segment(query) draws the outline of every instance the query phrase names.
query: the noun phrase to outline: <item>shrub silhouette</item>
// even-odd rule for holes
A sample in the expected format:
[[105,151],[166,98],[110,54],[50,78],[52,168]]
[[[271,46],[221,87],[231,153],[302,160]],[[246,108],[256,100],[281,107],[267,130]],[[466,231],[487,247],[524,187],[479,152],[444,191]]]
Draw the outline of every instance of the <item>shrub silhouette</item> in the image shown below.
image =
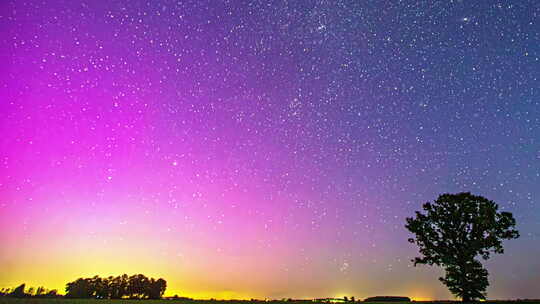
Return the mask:
[[476,196],[469,193],[441,194],[433,203],[428,202],[423,205],[425,215],[417,211],[415,218],[407,218],[406,228],[415,235],[415,239],[410,237],[409,242],[417,244],[421,255],[413,260],[415,266],[419,264],[437,265],[443,267],[446,273],[444,278],[439,278],[449,289],[455,295],[467,302],[478,299],[485,299],[488,282],[488,272],[476,257],[480,257],[485,260],[489,259],[491,253],[503,254],[504,250],[501,241],[505,239],[512,239],[520,237],[518,231],[514,229],[516,221],[510,212],[498,212],[498,204],[481,196]]

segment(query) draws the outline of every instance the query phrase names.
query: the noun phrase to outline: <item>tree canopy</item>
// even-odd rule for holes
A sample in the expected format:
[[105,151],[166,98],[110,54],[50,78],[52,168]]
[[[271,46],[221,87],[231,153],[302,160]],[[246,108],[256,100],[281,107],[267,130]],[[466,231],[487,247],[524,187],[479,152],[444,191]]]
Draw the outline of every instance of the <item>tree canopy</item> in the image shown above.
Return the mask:
[[124,274],[116,277],[111,276],[106,278],[95,276],[91,278],[80,278],[66,285],[66,297],[75,298],[102,298],[119,299],[124,297],[142,299],[160,299],[164,294],[166,287],[166,280],[160,279],[149,278],[141,274],[129,276]]
[[516,222],[511,212],[499,212],[497,203],[480,196],[476,196],[467,192],[455,194],[442,194],[432,203],[428,202],[423,205],[424,213],[417,211],[415,217],[407,218],[405,227],[414,234],[416,238],[410,238],[409,242],[418,245],[421,256],[413,259],[414,265],[421,264],[435,265],[443,267],[446,273],[444,278],[439,278],[449,289],[452,293],[466,302],[478,299],[485,299],[488,282],[488,273],[478,258],[489,259],[492,253],[503,254],[504,250],[501,240],[519,238],[519,233],[515,228]]

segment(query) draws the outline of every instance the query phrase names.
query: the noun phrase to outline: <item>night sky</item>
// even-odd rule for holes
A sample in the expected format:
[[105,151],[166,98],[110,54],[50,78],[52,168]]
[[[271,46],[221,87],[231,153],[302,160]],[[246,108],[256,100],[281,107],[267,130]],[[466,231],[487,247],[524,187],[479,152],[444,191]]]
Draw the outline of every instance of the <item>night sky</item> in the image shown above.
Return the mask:
[[492,199],[516,218],[522,238],[504,243],[507,251],[486,263],[490,274],[489,298],[539,298],[540,246],[540,1],[240,1],[118,1],[40,1],[2,0],[0,4],[0,287],[13,287],[21,283],[64,290],[65,283],[83,276],[143,273],[168,280],[167,294],[204,298],[259,298],[403,295],[419,299],[453,297],[437,279],[442,270],[425,266],[413,267],[411,261],[418,249],[407,241],[405,218],[442,193],[468,191]]

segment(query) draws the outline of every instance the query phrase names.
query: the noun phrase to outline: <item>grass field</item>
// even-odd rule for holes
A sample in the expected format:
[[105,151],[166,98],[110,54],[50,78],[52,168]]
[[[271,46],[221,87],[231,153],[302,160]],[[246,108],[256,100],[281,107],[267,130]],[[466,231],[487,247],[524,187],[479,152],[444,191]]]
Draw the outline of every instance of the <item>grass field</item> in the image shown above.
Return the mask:
[[[130,300],[126,299],[118,300],[77,299],[72,299],[56,298],[52,299],[28,298],[18,299],[14,298],[0,297],[0,304],[211,304],[249,304],[250,302],[257,303],[262,303],[262,301],[242,301],[198,300],[193,301],[187,300]],[[481,303],[506,304],[515,304],[519,303],[536,304],[540,304],[540,300],[529,300],[519,301],[486,301]],[[421,301],[416,302],[393,302],[394,303],[404,304],[413,303],[432,304],[441,303],[448,304],[452,303],[457,304],[462,302],[454,301]],[[388,304],[392,302],[360,302],[358,303],[373,304]],[[269,301],[273,304],[289,304],[292,302],[280,301]],[[298,303],[307,303],[302,301]],[[315,304],[317,302],[311,302]]]

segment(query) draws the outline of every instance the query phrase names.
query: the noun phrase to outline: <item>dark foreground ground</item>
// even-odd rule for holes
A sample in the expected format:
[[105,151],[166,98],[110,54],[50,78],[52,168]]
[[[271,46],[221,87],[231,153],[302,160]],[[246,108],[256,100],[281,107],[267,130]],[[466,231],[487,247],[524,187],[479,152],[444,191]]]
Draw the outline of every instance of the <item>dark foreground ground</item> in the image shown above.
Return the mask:
[[[51,299],[29,298],[18,299],[14,298],[0,297],[0,304],[265,304],[263,303],[274,304],[329,304],[325,302],[303,301],[239,301],[231,300],[227,301],[217,300],[184,300],[180,299],[176,300],[172,299],[152,300],[108,300],[86,299],[75,299],[55,298]],[[369,302],[357,301],[358,304],[392,304],[390,303],[407,304],[411,303],[418,304],[459,304],[462,302],[452,301],[424,301],[402,302]],[[535,304],[540,304],[540,300],[514,300],[512,301],[486,301],[481,303],[502,304],[516,304],[520,303]],[[350,304],[354,302],[346,302]]]

